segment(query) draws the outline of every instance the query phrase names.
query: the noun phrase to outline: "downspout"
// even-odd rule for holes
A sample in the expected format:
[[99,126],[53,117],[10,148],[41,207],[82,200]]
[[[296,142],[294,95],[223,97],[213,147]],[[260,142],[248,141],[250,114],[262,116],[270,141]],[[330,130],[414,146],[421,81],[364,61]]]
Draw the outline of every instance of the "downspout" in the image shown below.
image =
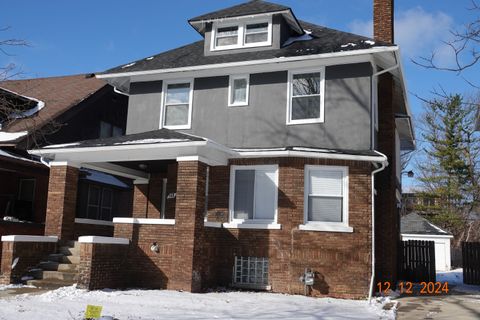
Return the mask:
[[375,268],[375,194],[374,175],[379,172],[384,170],[387,165],[388,167],[388,158],[384,154],[379,152],[375,150],[376,153],[380,155],[384,160],[380,162],[381,166],[377,169],[371,172],[371,209],[372,231],[372,251],[371,276],[369,292],[368,301],[370,304],[373,293],[374,288]]

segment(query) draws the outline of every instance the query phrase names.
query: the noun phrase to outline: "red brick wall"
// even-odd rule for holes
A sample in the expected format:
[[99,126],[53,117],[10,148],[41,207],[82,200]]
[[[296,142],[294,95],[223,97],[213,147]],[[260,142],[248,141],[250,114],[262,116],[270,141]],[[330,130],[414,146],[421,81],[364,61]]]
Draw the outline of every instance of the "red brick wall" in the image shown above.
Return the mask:
[[53,235],[57,236],[62,240],[72,240],[74,237],[74,222],[76,210],[77,189],[78,177],[78,169],[70,166],[52,166],[50,169],[50,175],[48,193],[47,213],[45,227],[45,235]]
[[394,43],[394,0],[374,0],[373,8],[374,12],[373,11],[374,34],[374,39],[390,43]]
[[375,227],[376,281],[389,281],[394,284],[397,279],[397,263],[398,241],[400,241],[400,214],[397,204],[396,194],[397,186],[395,147],[395,118],[393,100],[394,102],[394,85],[392,76],[389,74],[384,74],[379,77],[378,99],[379,111],[379,122],[378,145],[377,149],[388,157],[389,164],[384,171],[379,172],[376,176],[375,186],[377,191],[377,195],[375,199],[376,210],[375,223]]
[[[225,285],[231,282],[232,268],[235,255],[269,257],[270,267],[270,281],[273,291],[300,294],[304,294],[304,288],[298,279],[306,267],[316,271],[316,283],[311,294],[315,296],[327,295],[331,296],[360,298],[367,295],[371,271],[371,168],[369,163],[362,162],[291,158],[267,159],[235,160],[232,164],[246,165],[261,164],[279,164],[278,223],[282,224],[282,230],[272,230],[222,229],[206,228],[204,242],[204,267],[203,272],[204,286]],[[353,233],[318,232],[298,230],[298,225],[303,224],[304,178],[304,168],[305,164],[349,166],[349,225],[355,229]],[[228,194],[211,192],[209,196],[209,217],[214,212],[228,212]],[[212,170],[210,178],[210,191],[214,186],[219,190],[228,190],[229,170]],[[212,266],[212,261],[218,262]]]
[[[298,279],[306,267],[316,271],[316,282],[310,294],[316,296],[330,296],[354,298],[365,297],[368,293],[371,268],[371,163],[364,162],[293,158],[234,160],[231,164],[279,164],[278,223],[282,224],[282,230],[219,229],[203,227],[203,220],[206,166],[196,162],[180,162],[178,168],[176,226],[161,225],[115,224],[114,236],[131,239],[126,267],[128,286],[136,286],[197,291],[204,287],[227,286],[231,283],[234,256],[249,256],[268,257],[270,262],[270,283],[274,292],[304,294],[304,288]],[[349,224],[353,229],[353,233],[320,232],[299,230],[298,226],[303,223],[304,179],[304,168],[305,164],[349,166]],[[209,217],[216,221],[228,221],[229,167],[212,167],[210,171],[209,196]],[[155,241],[159,247],[159,253],[151,252],[150,247]]]
[[[24,223],[5,221],[0,220],[0,237],[6,235],[44,235],[44,224],[30,223]],[[0,264],[1,262],[1,258],[2,246],[3,242],[0,241]]]
[[[115,224],[115,237],[131,239],[131,243],[128,249],[128,258],[125,267],[125,271],[127,282],[125,285],[132,287],[138,286],[146,288],[154,288],[171,289],[171,281],[174,271],[182,267],[181,266],[174,270],[172,264],[172,260],[175,238],[174,225],[119,224]],[[150,250],[151,245],[155,242],[159,248],[159,253]]]
[[[35,266],[49,254],[56,252],[56,242],[13,242],[9,241],[7,242],[3,242],[2,255],[0,271],[1,276],[0,279],[0,284],[7,284],[19,281],[22,276],[31,268]],[[11,267],[12,263],[16,257],[19,257],[18,263],[12,271]]]
[[114,232],[114,228],[113,226],[101,225],[87,224],[81,223],[75,223],[74,236],[75,240],[79,238],[77,237],[89,235],[101,236],[112,237]]
[[80,261],[78,269],[79,273],[79,279],[78,283],[79,287],[91,290],[118,287],[123,288],[127,279],[125,271],[126,260],[128,249],[128,245],[112,244],[104,244],[80,243]]

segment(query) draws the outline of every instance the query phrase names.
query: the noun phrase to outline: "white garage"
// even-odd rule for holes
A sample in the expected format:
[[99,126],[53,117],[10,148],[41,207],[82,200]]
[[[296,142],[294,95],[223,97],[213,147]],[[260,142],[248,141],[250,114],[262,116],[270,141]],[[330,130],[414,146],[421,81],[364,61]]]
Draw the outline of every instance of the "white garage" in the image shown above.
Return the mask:
[[438,227],[416,213],[411,213],[401,218],[401,233],[402,241],[413,240],[434,241],[435,245],[435,259],[436,271],[447,271],[451,269],[450,240],[454,237],[450,233]]

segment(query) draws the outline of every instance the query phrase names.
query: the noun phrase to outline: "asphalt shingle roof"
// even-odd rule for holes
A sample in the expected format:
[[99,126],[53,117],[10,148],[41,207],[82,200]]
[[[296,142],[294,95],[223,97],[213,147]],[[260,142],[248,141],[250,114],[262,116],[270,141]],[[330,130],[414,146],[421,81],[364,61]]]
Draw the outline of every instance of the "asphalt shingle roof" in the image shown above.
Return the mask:
[[204,40],[199,41],[124,65],[113,68],[106,71],[100,74],[113,74],[140,71],[156,70],[217,64],[224,63],[270,59],[282,57],[304,56],[318,54],[367,49],[374,47],[385,46],[393,46],[393,44],[375,41],[369,38],[320,26],[303,21],[299,21],[303,29],[311,32],[311,39],[304,41],[297,41],[278,49],[258,51],[250,51],[239,53],[228,53],[220,55],[216,55],[204,56]]
[[139,133],[120,136],[105,138],[87,140],[71,143],[55,145],[50,145],[43,148],[44,149],[73,148],[96,147],[126,145],[135,145],[161,143],[170,143],[200,141],[204,141],[207,139],[163,128],[161,129]]
[[234,6],[216,11],[198,16],[191,19],[188,21],[190,22],[206,20],[220,19],[233,17],[274,12],[282,11],[286,10],[290,10],[290,8],[282,5],[277,4],[264,1],[251,1]]
[[427,220],[416,213],[414,212],[402,217],[401,218],[401,234],[419,234],[440,235],[450,235],[450,233],[444,231]]

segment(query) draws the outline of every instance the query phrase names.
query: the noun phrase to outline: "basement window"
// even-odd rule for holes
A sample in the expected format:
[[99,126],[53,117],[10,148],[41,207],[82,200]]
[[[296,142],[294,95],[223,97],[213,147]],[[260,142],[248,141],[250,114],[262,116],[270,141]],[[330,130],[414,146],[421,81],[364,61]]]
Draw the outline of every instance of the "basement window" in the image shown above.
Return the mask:
[[268,258],[262,257],[243,257],[235,256],[235,262],[234,271],[232,285],[236,287],[254,289],[264,289],[268,290],[271,288],[268,284],[268,278],[269,262]]

